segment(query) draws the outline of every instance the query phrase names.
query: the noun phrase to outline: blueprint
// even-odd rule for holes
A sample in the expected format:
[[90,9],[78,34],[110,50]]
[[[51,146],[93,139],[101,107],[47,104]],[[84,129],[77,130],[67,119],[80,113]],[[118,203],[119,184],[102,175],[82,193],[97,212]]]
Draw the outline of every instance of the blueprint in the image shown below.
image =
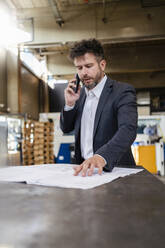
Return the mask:
[[115,167],[112,172],[103,172],[102,175],[97,174],[97,169],[95,169],[94,174],[91,176],[82,177],[81,175],[75,176],[73,174],[74,172],[73,165],[67,164],[41,164],[43,165],[21,166],[14,166],[0,169],[0,182],[25,182],[28,184],[32,184],[46,186],[56,187],[69,188],[90,189],[110,182],[118,178],[128,176],[132,174],[136,174],[144,169],[139,169],[123,168]]

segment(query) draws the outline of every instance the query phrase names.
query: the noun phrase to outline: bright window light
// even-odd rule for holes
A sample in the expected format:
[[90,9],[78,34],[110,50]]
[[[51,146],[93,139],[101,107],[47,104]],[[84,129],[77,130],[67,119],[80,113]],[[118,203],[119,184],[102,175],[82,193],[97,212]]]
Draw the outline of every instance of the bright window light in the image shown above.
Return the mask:
[[39,77],[41,77],[42,74],[45,73],[45,68],[43,71],[43,64],[39,61],[37,59],[33,54],[29,52],[30,53],[26,52],[21,52],[21,56],[20,57],[23,62],[30,68],[31,68],[32,71]]
[[21,30],[17,28],[14,22],[6,12],[2,10],[0,10],[0,31],[1,35],[0,44],[2,46],[6,46],[14,44],[16,44],[30,40],[30,34]]

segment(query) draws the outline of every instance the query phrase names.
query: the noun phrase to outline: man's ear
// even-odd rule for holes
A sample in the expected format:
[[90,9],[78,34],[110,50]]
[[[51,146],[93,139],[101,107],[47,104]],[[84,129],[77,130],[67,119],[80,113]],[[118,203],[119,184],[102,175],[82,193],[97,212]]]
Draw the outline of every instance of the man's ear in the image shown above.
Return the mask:
[[106,64],[106,60],[104,59],[103,58],[100,62],[100,66],[103,72],[105,70]]

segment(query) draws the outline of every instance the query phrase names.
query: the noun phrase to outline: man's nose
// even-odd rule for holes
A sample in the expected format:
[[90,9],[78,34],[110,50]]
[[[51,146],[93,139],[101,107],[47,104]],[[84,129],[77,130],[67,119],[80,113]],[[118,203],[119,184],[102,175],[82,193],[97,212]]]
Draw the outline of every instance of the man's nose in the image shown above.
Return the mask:
[[82,75],[84,76],[88,74],[88,72],[87,68],[83,67],[82,70]]

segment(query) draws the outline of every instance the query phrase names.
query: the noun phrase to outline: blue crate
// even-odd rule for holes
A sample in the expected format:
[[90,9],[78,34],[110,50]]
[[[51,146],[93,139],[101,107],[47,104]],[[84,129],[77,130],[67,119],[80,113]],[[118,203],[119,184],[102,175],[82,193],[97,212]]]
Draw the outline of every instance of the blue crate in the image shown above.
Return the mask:
[[62,143],[60,146],[59,152],[57,158],[55,158],[55,162],[58,163],[66,163],[70,164],[71,162],[71,154],[70,147],[70,143]]

